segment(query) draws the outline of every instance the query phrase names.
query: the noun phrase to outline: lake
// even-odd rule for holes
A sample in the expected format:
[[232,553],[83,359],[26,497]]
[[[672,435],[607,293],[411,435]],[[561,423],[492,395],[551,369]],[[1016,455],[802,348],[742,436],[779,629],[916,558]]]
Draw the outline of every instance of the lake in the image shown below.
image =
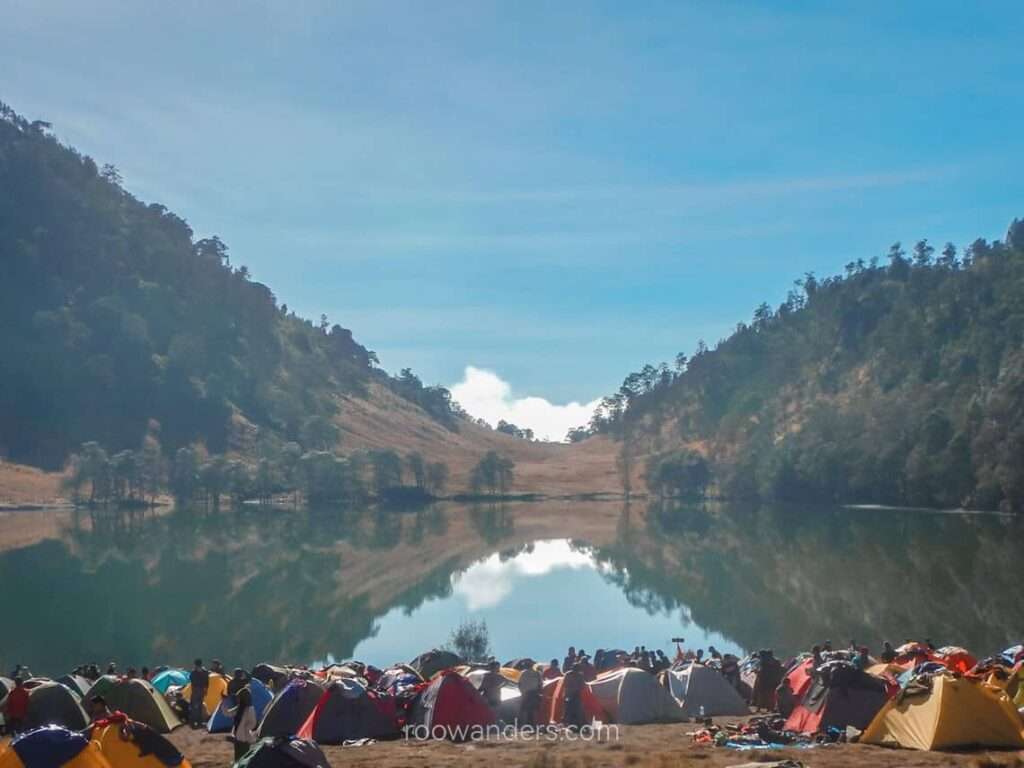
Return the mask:
[[261,661],[312,663],[356,657],[383,667],[441,644],[463,619],[485,620],[497,657],[561,658],[567,647],[673,649],[671,638],[681,636],[691,646],[743,652],[768,646],[787,656],[825,639],[878,645],[914,637],[963,646],[985,656],[1018,642],[1024,634],[1024,602],[1017,578],[1024,522],[1014,517],[895,510],[561,501],[478,505],[438,504],[412,512],[369,509],[302,510],[249,508],[213,514],[188,510],[158,513],[8,513],[0,517],[0,582],[4,587],[5,624],[0,669],[27,662],[36,674],[59,675],[82,661],[128,665],[186,664],[196,655],[246,667]]

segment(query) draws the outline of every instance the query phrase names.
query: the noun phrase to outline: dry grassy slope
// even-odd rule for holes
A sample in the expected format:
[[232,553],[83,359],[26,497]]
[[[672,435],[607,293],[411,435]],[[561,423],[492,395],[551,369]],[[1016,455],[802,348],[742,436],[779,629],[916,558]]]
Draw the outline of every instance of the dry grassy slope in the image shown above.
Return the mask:
[[615,466],[616,447],[605,438],[595,438],[576,445],[529,442],[489,430],[467,422],[460,422],[458,433],[448,430],[417,407],[381,386],[373,385],[368,398],[344,396],[339,398],[339,414],[336,419],[341,431],[342,451],[389,448],[403,452],[420,451],[429,461],[446,461],[451,472],[449,492],[459,492],[468,488],[468,479],[472,468],[485,452],[495,450],[516,462],[514,491],[549,494],[618,493],[621,489]]
[[[371,449],[390,448],[403,453],[418,451],[431,461],[443,461],[448,464],[451,474],[448,492],[455,493],[467,491],[469,474],[476,463],[488,450],[495,450],[516,462],[514,492],[554,495],[621,492],[615,461],[617,447],[604,437],[594,438],[575,445],[529,442],[489,430],[468,422],[460,422],[458,433],[448,430],[415,405],[382,386],[374,384],[367,397],[339,396],[339,412],[336,421],[341,431],[341,452]],[[0,507],[28,504],[53,504],[62,502],[59,473],[47,473],[34,468],[0,462]],[[256,441],[257,428],[236,411],[232,421],[232,453],[245,456]],[[641,481],[635,476],[634,487]]]
[[18,506],[28,504],[54,504],[63,502],[60,486],[61,473],[48,473],[36,468],[0,461],[0,508],[7,506]]

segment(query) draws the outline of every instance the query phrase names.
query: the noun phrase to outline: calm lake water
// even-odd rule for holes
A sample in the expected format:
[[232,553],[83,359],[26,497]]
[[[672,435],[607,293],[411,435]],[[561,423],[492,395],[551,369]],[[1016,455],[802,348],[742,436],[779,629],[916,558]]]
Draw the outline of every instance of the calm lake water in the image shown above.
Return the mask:
[[27,513],[0,518],[0,571],[5,616],[0,671],[25,662],[38,674],[58,675],[80,662],[117,660],[120,665],[184,664],[195,656],[222,659],[229,667],[267,661],[305,663],[356,657],[380,665],[408,659],[446,640],[452,628],[465,618],[486,620],[496,656],[560,657],[568,646],[672,649],[671,637],[683,636],[690,645],[740,652],[769,646],[786,655],[827,638],[869,644],[925,637],[989,654],[1020,641],[1024,633],[1024,601],[1018,578],[1024,521],[998,516],[882,510],[559,502],[488,505],[438,504],[412,513],[372,509],[307,511],[250,509],[213,514],[185,511],[155,515]]

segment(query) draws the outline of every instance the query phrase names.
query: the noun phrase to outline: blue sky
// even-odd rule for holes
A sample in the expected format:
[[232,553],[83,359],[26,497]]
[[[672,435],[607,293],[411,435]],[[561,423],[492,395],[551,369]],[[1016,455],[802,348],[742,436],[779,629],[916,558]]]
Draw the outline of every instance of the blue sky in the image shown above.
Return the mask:
[[458,383],[466,366],[493,371],[510,385],[510,401],[526,396],[585,403],[613,389],[629,371],[719,339],[764,299],[777,304],[802,272],[835,273],[850,259],[882,255],[893,240],[967,243],[976,236],[1001,237],[1013,215],[1024,215],[1024,102],[1018,97],[1024,65],[1024,18],[1017,3],[871,2],[830,3],[412,2],[48,2],[0,0],[0,97],[28,117],[52,120],[58,135],[100,161],[118,165],[130,190],[182,214],[200,235],[220,233],[240,262],[295,310],[348,325],[391,371],[409,364],[429,382]]

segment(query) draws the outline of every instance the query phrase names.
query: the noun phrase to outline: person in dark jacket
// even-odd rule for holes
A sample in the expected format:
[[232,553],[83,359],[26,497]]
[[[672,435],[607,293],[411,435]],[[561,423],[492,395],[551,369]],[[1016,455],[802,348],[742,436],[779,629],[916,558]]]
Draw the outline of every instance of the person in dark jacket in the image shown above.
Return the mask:
[[196,658],[194,662],[194,666],[190,673],[189,678],[191,689],[191,693],[189,705],[189,721],[193,728],[201,727],[205,722],[204,710],[205,706],[205,698],[209,685],[209,672],[203,665],[202,659]]

